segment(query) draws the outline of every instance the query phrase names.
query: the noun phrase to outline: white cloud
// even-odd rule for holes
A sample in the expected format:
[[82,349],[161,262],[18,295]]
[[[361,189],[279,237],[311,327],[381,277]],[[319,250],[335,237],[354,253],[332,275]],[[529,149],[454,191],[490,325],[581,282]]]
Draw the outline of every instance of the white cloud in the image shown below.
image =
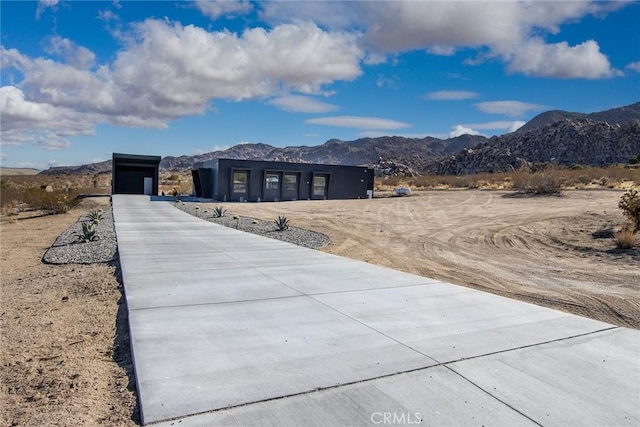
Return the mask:
[[271,24],[280,24],[285,22],[308,21],[312,21],[321,26],[329,28],[333,30],[343,30],[351,28],[360,22],[358,2],[326,1],[269,1],[261,3],[261,9],[259,15],[260,19]]
[[477,123],[472,123],[462,124],[461,126],[473,129],[490,130],[506,130],[511,129],[517,125],[516,129],[520,127],[526,123],[522,121],[491,121],[493,122]]
[[[326,27],[336,29],[354,28],[363,35],[359,42],[368,52],[368,57],[375,58],[380,62],[381,55],[417,50],[421,50],[438,55],[451,55],[462,49],[474,49],[481,54],[476,58],[468,60],[468,64],[478,64],[487,59],[498,58],[506,63],[510,71],[536,76],[560,78],[606,78],[619,75],[595,42],[587,41],[571,47],[565,42],[546,44],[542,37],[547,34],[558,34],[563,24],[578,21],[588,15],[601,17],[612,11],[623,7],[630,2],[603,2],[583,0],[568,1],[499,1],[493,2],[465,1],[381,1],[347,2],[270,2],[263,8],[262,17],[270,22],[287,22],[299,20],[313,20]],[[547,66],[535,59],[540,51],[553,56],[553,62]]]
[[[226,145],[218,146],[220,145],[216,145],[210,150],[213,151],[224,151],[230,148],[232,147],[230,145]],[[248,144],[248,142],[240,142],[236,145]]]
[[333,104],[322,102],[307,96],[297,96],[292,95],[288,96],[276,98],[269,101],[267,103],[285,111],[292,112],[315,113],[324,113],[339,110],[338,106]]
[[33,142],[45,148],[55,147],[64,149],[68,143],[63,137],[67,136],[92,134],[94,121],[91,116],[62,107],[56,107],[46,103],[33,102],[26,100],[24,94],[19,88],[12,86],[5,86],[0,88],[0,109],[2,113],[2,118],[0,130],[2,145],[20,145],[26,142]]
[[53,151],[68,148],[72,146],[69,141],[59,136],[52,132],[46,132],[39,136],[36,141],[37,145],[46,150]]
[[119,17],[113,11],[106,9],[98,12],[98,19],[108,23],[108,22],[115,21],[119,20]]
[[328,33],[312,23],[284,24],[267,31],[261,28],[250,29],[239,35],[228,31],[210,32],[202,28],[155,20],[147,20],[136,25],[127,38],[125,48],[118,53],[113,63],[90,69],[96,56],[89,50],[60,37],[50,38],[50,52],[60,56],[66,63],[40,57],[31,58],[14,49],[0,48],[3,68],[18,69],[25,78],[15,86],[3,87],[3,102],[9,102],[7,112],[3,108],[2,136],[10,142],[40,141],[34,133],[47,129],[61,136],[89,133],[98,122],[124,126],[166,128],[169,121],[182,117],[201,114],[211,108],[211,101],[217,99],[245,100],[267,98],[285,93],[326,94],[323,87],[336,81],[349,81],[361,75],[360,62],[364,54],[357,46],[354,35],[343,33]]
[[509,133],[514,132],[526,124],[526,122],[524,121],[514,121],[508,129],[507,127],[506,133]]
[[38,3],[35,16],[36,20],[39,20],[42,14],[47,8],[50,8],[56,11],[59,0],[39,0]]
[[472,135],[479,135],[481,134],[477,131],[473,129],[466,127],[462,125],[457,125],[453,128],[455,129],[449,133],[449,138],[452,138],[467,134]]
[[492,101],[477,103],[475,105],[481,112],[492,114],[501,114],[514,117],[520,116],[530,111],[538,111],[547,108],[546,106],[538,104],[529,103],[518,101]]
[[94,64],[96,59],[95,54],[88,49],[77,45],[71,40],[57,36],[53,36],[48,39],[48,45],[46,48],[47,53],[58,55],[67,63],[78,69],[90,69]]
[[245,0],[233,1],[235,0],[195,0],[194,3],[196,8],[200,10],[204,15],[212,19],[216,19],[222,16],[226,16],[243,15],[249,13],[253,10],[253,6],[249,1]]
[[0,152],[0,161],[3,161],[7,159],[7,157],[6,153],[2,152]]
[[636,61],[631,63],[630,63],[624,68],[635,72],[636,72],[640,73],[640,61]]
[[474,92],[465,91],[441,90],[441,91],[432,92],[425,95],[426,99],[439,100],[463,100],[476,98],[480,95]]
[[342,127],[373,130],[389,130],[407,128],[413,126],[410,124],[401,122],[382,118],[353,116],[336,116],[332,117],[317,118],[305,120],[305,124],[315,124],[338,127]]
[[540,38],[534,38],[521,46],[512,54],[508,69],[512,72],[518,72],[528,75],[559,78],[577,78],[594,79],[607,78],[620,75],[620,71],[612,68],[608,58],[600,52],[598,43],[592,39],[575,46],[570,46],[565,42],[546,44]]
[[527,122],[519,120],[513,121],[496,121],[481,123],[468,123],[456,125],[453,131],[450,132],[449,137],[456,137],[464,134],[477,135],[483,135],[478,130],[486,130],[503,131],[499,133],[511,133],[523,126]]

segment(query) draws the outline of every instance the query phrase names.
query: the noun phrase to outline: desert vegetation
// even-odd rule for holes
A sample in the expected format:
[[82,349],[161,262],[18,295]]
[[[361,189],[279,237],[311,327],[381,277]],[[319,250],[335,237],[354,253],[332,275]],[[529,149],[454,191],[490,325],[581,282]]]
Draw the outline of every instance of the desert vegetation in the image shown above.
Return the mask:
[[426,174],[413,177],[381,177],[376,179],[375,191],[389,191],[400,185],[414,189],[498,189],[513,190],[533,194],[557,194],[562,190],[570,189],[623,188],[629,188],[640,184],[640,168],[621,166],[612,166],[601,168],[576,165],[569,167],[562,167],[547,165],[535,165],[531,167],[509,172],[485,173],[466,175],[442,175]]

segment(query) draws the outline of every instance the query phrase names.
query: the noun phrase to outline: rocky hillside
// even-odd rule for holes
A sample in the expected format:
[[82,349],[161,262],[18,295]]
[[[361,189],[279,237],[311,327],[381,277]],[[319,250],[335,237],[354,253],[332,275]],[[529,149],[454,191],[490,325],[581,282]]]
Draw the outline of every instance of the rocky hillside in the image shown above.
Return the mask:
[[624,124],[636,119],[640,119],[640,102],[634,104],[604,111],[587,114],[574,112],[569,112],[558,110],[547,111],[536,116],[515,132],[522,133],[526,132],[560,121],[570,119],[588,119],[596,121],[606,122],[610,124]]
[[39,175],[53,175],[76,174],[86,174],[109,173],[111,172],[111,166],[112,160],[78,166],[66,166],[52,167],[39,173]]
[[459,137],[444,140],[428,137],[423,139],[396,137],[363,138],[353,141],[344,141],[333,139],[319,146],[296,146],[280,148],[264,144],[247,144],[237,145],[226,150],[194,156],[166,157],[162,159],[161,168],[169,170],[180,170],[189,169],[196,163],[216,158],[228,158],[253,160],[286,161],[309,163],[352,165],[374,165],[381,160],[386,161],[396,160],[402,163],[405,167],[417,169],[426,163],[487,140],[487,138],[480,136],[463,135]]
[[423,168],[431,173],[460,175],[484,172],[496,172],[513,170],[534,163],[551,163],[568,166],[575,164],[601,166],[628,162],[630,158],[640,154],[640,120],[634,120],[621,125],[594,121],[588,118],[569,118],[525,132],[519,132],[492,138],[488,141],[463,150],[443,160],[430,163]]
[[[276,147],[266,144],[240,144],[223,151],[212,152],[194,156],[164,157],[159,165],[162,171],[190,170],[196,163],[218,158],[224,158],[350,165],[366,165],[374,167],[378,175],[413,175],[420,171],[461,174],[508,170],[532,163],[543,162],[552,162],[565,165],[577,164],[598,165],[626,162],[632,157],[640,155],[638,129],[640,118],[640,103],[630,105],[601,112],[588,114],[559,111],[548,111],[537,116],[514,133],[488,139],[482,136],[466,135],[444,140],[430,137],[420,139],[391,136],[375,138],[362,138],[354,141],[330,140],[319,146]],[[111,171],[111,160],[77,167],[55,167],[40,173],[45,174],[86,174],[105,173]]]

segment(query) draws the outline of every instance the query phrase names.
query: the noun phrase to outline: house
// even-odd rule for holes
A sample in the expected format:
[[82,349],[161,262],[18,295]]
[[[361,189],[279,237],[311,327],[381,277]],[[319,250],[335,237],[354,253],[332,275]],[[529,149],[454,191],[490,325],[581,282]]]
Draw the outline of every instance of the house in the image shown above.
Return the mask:
[[113,153],[112,162],[112,194],[137,194],[158,195],[159,171],[159,164],[161,160],[161,156],[135,155],[131,154]]
[[214,159],[194,165],[192,173],[196,196],[216,199],[222,201],[276,201],[299,200],[348,199],[369,198],[373,196],[374,170],[364,166],[351,166],[282,162],[226,159]]

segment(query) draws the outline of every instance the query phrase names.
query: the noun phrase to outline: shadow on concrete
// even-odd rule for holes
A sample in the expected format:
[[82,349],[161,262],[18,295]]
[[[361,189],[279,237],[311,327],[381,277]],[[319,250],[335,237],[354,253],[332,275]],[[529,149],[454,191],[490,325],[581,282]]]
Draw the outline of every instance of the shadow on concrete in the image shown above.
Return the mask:
[[140,406],[137,392],[135,372],[131,350],[131,346],[127,305],[123,287],[122,272],[117,253],[115,260],[109,263],[109,265],[115,267],[115,277],[119,285],[119,289],[121,293],[118,303],[118,309],[116,317],[116,331],[113,345],[112,356],[113,360],[125,371],[128,378],[127,389],[135,395],[136,399],[136,403],[131,418],[136,424],[141,425]]

